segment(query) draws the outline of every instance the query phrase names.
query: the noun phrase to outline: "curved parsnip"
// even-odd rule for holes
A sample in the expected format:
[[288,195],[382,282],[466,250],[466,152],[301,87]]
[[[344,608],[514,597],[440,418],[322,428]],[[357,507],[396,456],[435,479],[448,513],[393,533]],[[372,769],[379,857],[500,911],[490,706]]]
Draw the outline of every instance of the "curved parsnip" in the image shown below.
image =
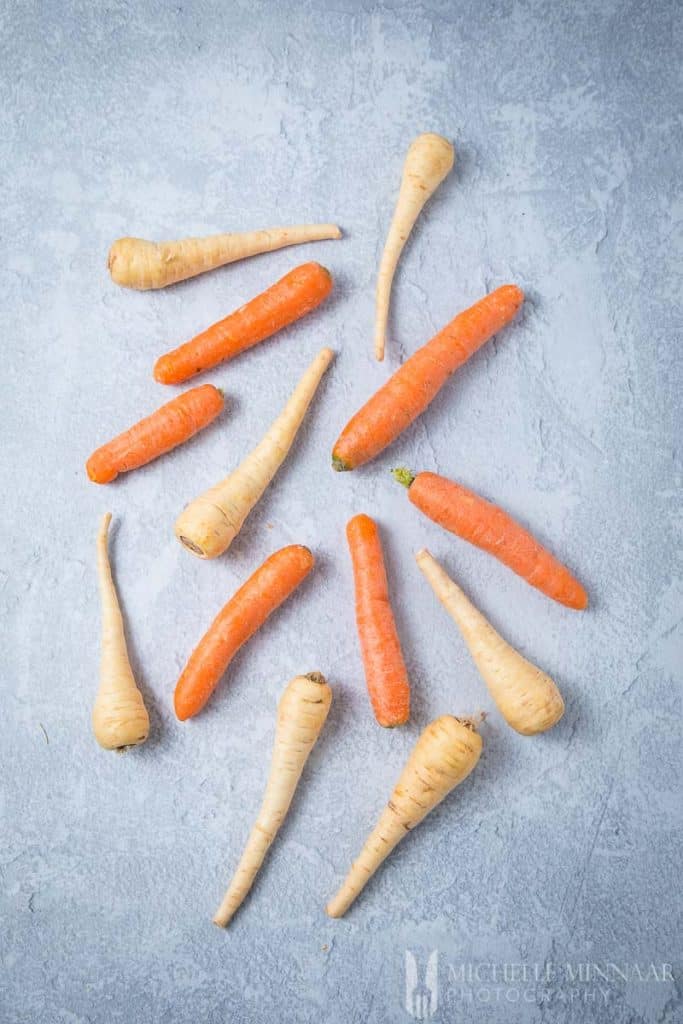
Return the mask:
[[332,699],[331,690],[321,673],[315,672],[297,677],[288,684],[278,706],[276,733],[269,776],[263,802],[232,881],[213,919],[214,923],[223,927],[227,925],[249,892],[266,855],[288,811],[304,766],[326,720]]
[[427,550],[422,549],[416,556],[417,563],[440,601],[459,628],[475,663],[485,682],[499,710],[509,725],[522,735],[533,735],[550,729],[560,720],[564,711],[564,702],[559,690],[552,678],[528,661],[502,638]]
[[143,743],[147,738],[149,731],[149,717],[132,672],[128,656],[121,613],[108,555],[108,532],[112,514],[106,513],[102,519],[97,540],[97,554],[98,576],[102,608],[102,630],[100,676],[100,684],[92,714],[93,730],[98,743],[106,749],[121,749]]
[[190,503],[179,516],[175,525],[175,534],[184,546],[199,557],[209,559],[217,557],[226,550],[240,531],[245,520],[275,475],[288,453],[323,375],[334,355],[331,349],[323,348],[305,372],[284,408],[261,441],[229,476]]
[[444,715],[431,722],[421,734],[378,822],[366,841],[357,860],[353,864],[342,887],[327,906],[326,911],[330,917],[341,917],[357,897],[373,874],[403,837],[425,818],[430,811],[439,804],[450,791],[467,777],[477,764],[482,750],[482,740],[471,722]]
[[384,357],[385,340],[393,279],[403,248],[424,205],[453,167],[455,157],[453,145],[445,138],[433,133],[425,133],[417,137],[409,147],[404,166],[400,190],[380,265],[376,290],[375,355],[380,362]]
[[255,255],[280,249],[284,247],[320,240],[341,238],[341,230],[335,224],[318,224],[260,230],[243,233],[216,234],[210,236],[157,243],[137,238],[125,237],[114,242],[109,251],[108,266],[112,280],[121,286],[141,290],[162,288],[233,262]]

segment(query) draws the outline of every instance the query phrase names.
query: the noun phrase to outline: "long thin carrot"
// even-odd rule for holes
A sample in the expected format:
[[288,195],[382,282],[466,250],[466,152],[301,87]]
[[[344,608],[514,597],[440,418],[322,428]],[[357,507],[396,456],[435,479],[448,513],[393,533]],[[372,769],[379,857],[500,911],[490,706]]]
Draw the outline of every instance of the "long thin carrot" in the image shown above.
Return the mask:
[[588,596],[580,582],[522,526],[503,510],[460,484],[430,472],[423,472],[414,476],[404,468],[392,471],[395,478],[407,488],[410,501],[427,516],[443,528],[493,555],[532,585],[553,599],[573,609],[581,610],[587,608]]
[[96,450],[87,461],[86,468],[90,481],[103,484],[111,482],[120,473],[135,469],[157,458],[186,441],[210,423],[223,410],[224,400],[222,392],[213,386],[206,384],[187,391],[162,406],[153,413]]
[[410,686],[388,592],[388,584],[379,532],[376,523],[368,515],[360,514],[352,518],[347,525],[346,532],[354,570],[357,627],[364,665],[368,691],[377,722],[383,727],[395,727],[408,721],[410,710]]
[[176,685],[174,699],[176,715],[181,721],[194,716],[204,707],[236,653],[262,625],[273,611],[283,603],[310,572],[314,564],[314,557],[308,548],[298,545],[291,545],[277,551],[262,564],[223,607],[191,655]]
[[488,295],[460,314],[409,358],[369,400],[349,422],[335,444],[332,455],[333,468],[342,471],[354,469],[375,457],[396,439],[428,406],[453,372],[475,353],[482,345],[513,319],[524,298],[523,292],[516,285],[504,285]]
[[160,357],[154,366],[154,378],[161,383],[170,384],[182,383],[195,375],[230,359],[306,315],[322,303],[332,290],[333,282],[329,271],[318,263],[310,262],[296,267],[277,282],[222,320],[216,323],[184,344]]
[[114,282],[122,286],[142,290],[161,288],[239,260],[292,245],[341,237],[339,226],[332,224],[309,224],[283,228],[274,228],[241,233],[216,234],[204,237],[183,239],[176,241],[155,242],[133,237],[120,238],[111,245],[108,258],[108,268]]

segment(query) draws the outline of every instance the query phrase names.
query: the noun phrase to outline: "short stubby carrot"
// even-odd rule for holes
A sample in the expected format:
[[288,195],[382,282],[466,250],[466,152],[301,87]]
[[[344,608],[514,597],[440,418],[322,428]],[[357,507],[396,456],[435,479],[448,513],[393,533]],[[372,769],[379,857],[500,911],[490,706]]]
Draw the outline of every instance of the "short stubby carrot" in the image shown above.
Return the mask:
[[304,316],[320,305],[332,290],[333,280],[328,270],[316,262],[309,262],[295,268],[274,284],[228,316],[177,348],[160,357],[154,367],[154,379],[165,384],[178,384],[239,354]]
[[346,538],[351,556],[355,589],[355,618],[370,700],[378,723],[388,728],[407,723],[411,713],[411,688],[389,599],[389,588],[379,532],[376,521],[368,515],[356,515],[346,523]]
[[357,627],[369,696],[377,722],[383,727],[393,727],[407,723],[410,711],[410,685],[389,597],[388,584],[378,526],[368,515],[360,514],[352,518],[347,525],[346,532],[354,570]]
[[86,468],[90,480],[102,484],[111,482],[120,474],[140,467],[180,445],[209,424],[223,410],[224,400],[222,392],[211,384],[190,389],[162,406],[153,413],[96,450],[87,461]]
[[444,328],[410,357],[369,400],[349,422],[335,444],[332,455],[333,468],[339,471],[352,470],[374,458],[396,439],[428,406],[451,375],[487,341],[513,319],[525,298],[521,289],[512,284],[502,286],[459,314]]
[[262,564],[223,607],[191,655],[176,685],[174,699],[175,713],[180,720],[185,720],[197,714],[204,707],[236,653],[300,584],[313,568],[314,558],[309,549],[300,545],[291,545],[277,551]]
[[430,472],[423,472],[414,476],[404,469],[392,471],[397,480],[407,486],[410,501],[427,516],[443,528],[493,555],[532,585],[551,598],[568,607],[579,610],[587,608],[588,597],[584,588],[565,566],[552,555],[523,527],[502,509],[460,484]]

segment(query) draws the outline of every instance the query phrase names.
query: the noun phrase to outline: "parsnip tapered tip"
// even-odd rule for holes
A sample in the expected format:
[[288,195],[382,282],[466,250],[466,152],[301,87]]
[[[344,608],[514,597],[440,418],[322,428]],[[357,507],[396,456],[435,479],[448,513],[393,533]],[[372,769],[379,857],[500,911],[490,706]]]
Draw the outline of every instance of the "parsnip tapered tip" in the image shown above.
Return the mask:
[[324,347],[318,354],[318,358],[323,362],[325,367],[329,366],[335,356],[335,351],[328,347]]

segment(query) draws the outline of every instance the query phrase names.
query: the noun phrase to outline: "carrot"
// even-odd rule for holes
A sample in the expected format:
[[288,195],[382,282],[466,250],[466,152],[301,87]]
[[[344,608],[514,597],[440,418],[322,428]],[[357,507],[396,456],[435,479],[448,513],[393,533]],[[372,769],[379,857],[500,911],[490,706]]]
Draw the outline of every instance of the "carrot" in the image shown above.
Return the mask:
[[141,694],[137,686],[128,656],[122,617],[115,585],[112,576],[108,552],[108,533],[112,515],[108,513],[103,516],[97,538],[97,558],[99,586],[102,609],[102,631],[99,687],[92,714],[92,726],[96,740],[103,748],[120,750],[143,743],[147,739],[149,731],[149,717]]
[[130,237],[121,238],[114,242],[109,251],[108,266],[113,281],[121,286],[142,290],[162,288],[233,262],[288,246],[328,239],[341,238],[341,230],[335,224],[317,224],[282,228],[275,228],[243,233],[223,234],[158,243]]
[[178,384],[237,355],[311,312],[328,296],[332,288],[332,279],[328,270],[317,263],[311,262],[297,267],[256,297],[222,320],[216,323],[186,343],[159,358],[154,367],[154,379],[165,384]]
[[369,400],[349,422],[335,444],[332,455],[333,468],[340,471],[352,470],[375,457],[396,439],[429,405],[451,374],[499,330],[512,320],[523,300],[523,292],[515,285],[505,285],[491,293],[457,316],[435,336],[411,356]]
[[377,722],[383,727],[393,727],[407,723],[410,711],[410,687],[397,630],[389,598],[387,578],[379,533],[376,523],[368,515],[360,514],[352,518],[347,525],[346,532],[354,570],[357,629],[362,653],[368,691]]
[[380,264],[376,293],[375,354],[378,360],[383,360],[391,291],[394,275],[404,246],[423,207],[453,167],[455,154],[452,144],[446,139],[434,133],[425,133],[418,136],[409,147],[405,161],[399,195]]
[[213,919],[216,925],[226,927],[248,894],[269,849],[286,817],[304,767],[326,720],[332,700],[332,692],[321,673],[313,672],[294,678],[287,686],[278,705],[276,732],[268,781],[260,810],[233,878]]
[[291,545],[278,550],[262,564],[223,607],[191,655],[176,685],[174,699],[176,715],[182,721],[197,714],[207,702],[236,653],[262,625],[274,610],[280,606],[309,574],[314,564],[314,557],[308,548],[298,545]]
[[102,484],[112,482],[119,473],[130,471],[144,465],[180,445],[209,424],[221,411],[224,405],[224,397],[219,389],[207,384],[190,389],[162,406],[153,413],[96,450],[86,462],[86,471],[91,481]]
[[404,836],[418,825],[447,795],[450,791],[467,777],[477,764],[482,750],[482,740],[471,722],[444,715],[431,722],[421,734],[377,824],[368,837],[358,858],[353,864],[341,888],[326,908],[328,915],[335,918],[342,916],[357,897],[374,873]]
[[559,690],[552,678],[525,658],[502,638],[427,550],[417,552],[416,561],[440,602],[458,626],[475,663],[485,682],[499,710],[509,725],[522,735],[533,735],[551,729],[564,714],[564,703]]
[[187,549],[201,558],[215,558],[226,550],[239,532],[245,520],[273,478],[289,451],[320,381],[335,354],[326,347],[321,351],[308,368],[282,411],[261,441],[229,476],[191,502],[178,517],[175,526],[176,536]]
[[551,598],[568,607],[579,610],[586,609],[588,602],[586,591],[577,579],[526,530],[504,511],[458,483],[427,471],[414,476],[405,469],[392,470],[395,478],[407,488],[410,501],[427,516],[443,528],[493,555],[533,586]]

